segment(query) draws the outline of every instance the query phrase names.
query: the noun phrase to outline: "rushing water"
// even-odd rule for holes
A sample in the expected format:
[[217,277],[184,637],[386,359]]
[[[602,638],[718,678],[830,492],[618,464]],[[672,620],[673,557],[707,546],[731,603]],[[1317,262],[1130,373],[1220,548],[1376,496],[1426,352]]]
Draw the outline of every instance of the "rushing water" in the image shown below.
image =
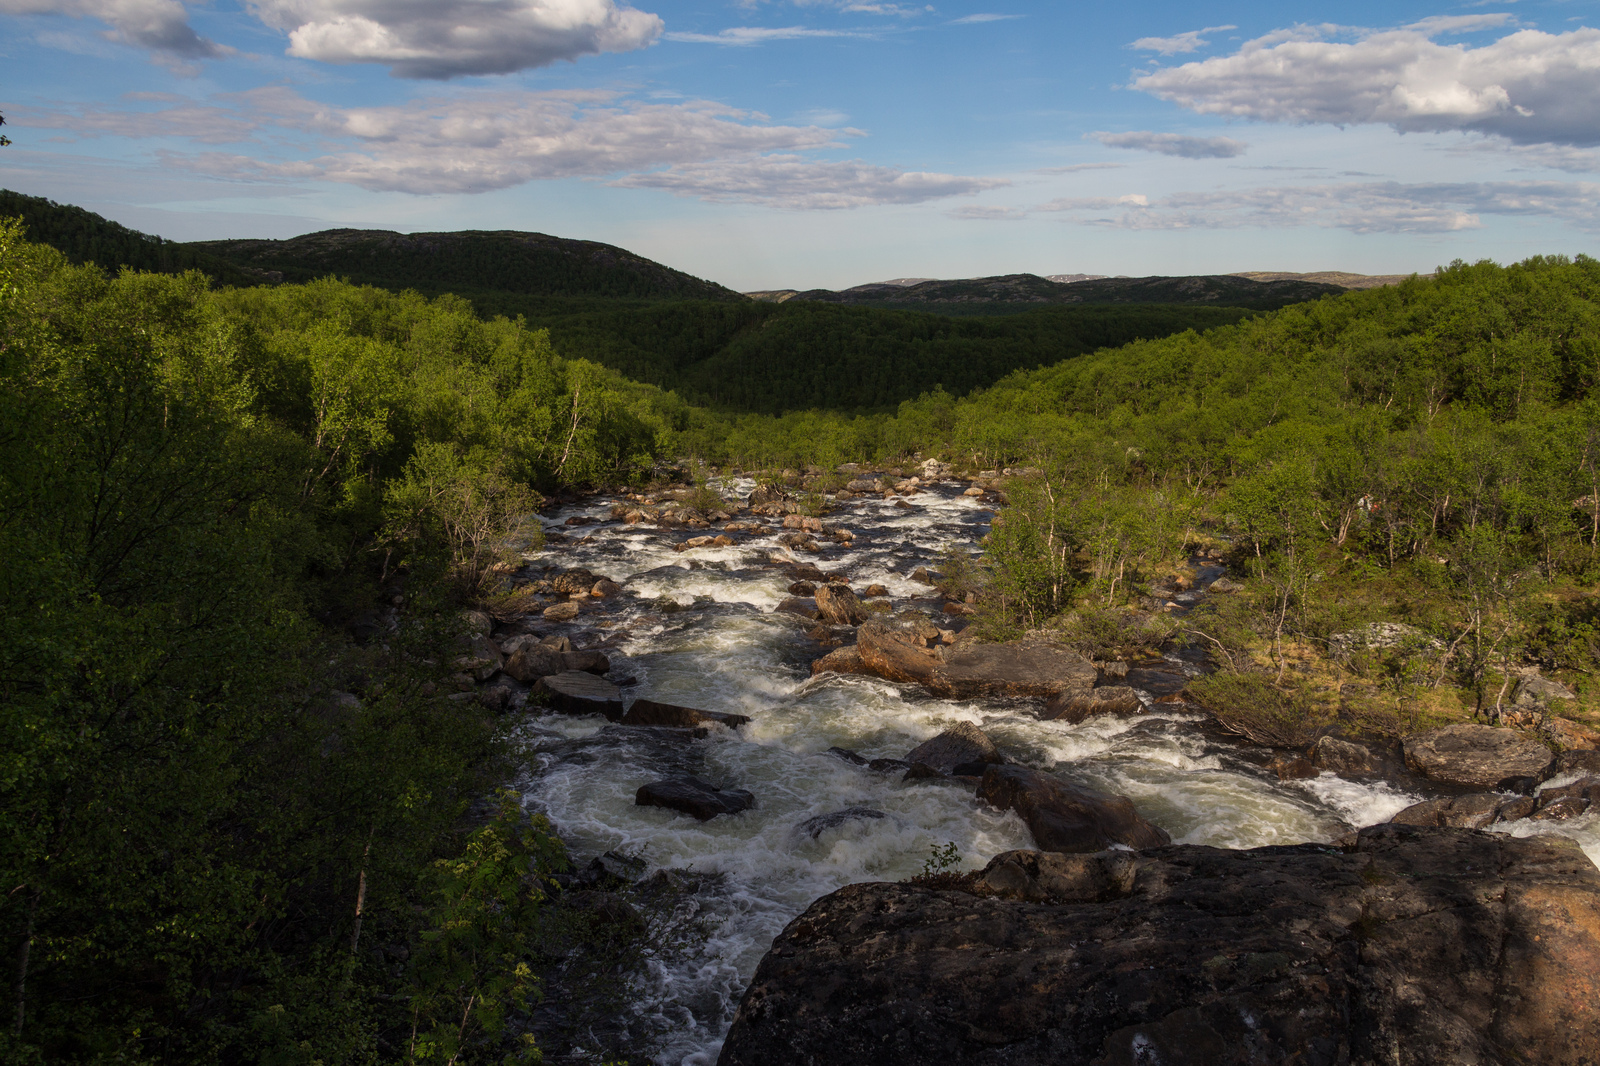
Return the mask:
[[[1032,845],[1018,816],[976,803],[970,786],[938,781],[907,782],[824,754],[831,745],[852,749],[867,758],[897,757],[960,720],[979,724],[1013,760],[1129,799],[1177,842],[1237,848],[1322,840],[1383,820],[1421,798],[1383,783],[1354,783],[1330,775],[1286,784],[1243,753],[1205,732],[1181,706],[1147,703],[1150,714],[1131,718],[1101,717],[1076,725],[1038,720],[1034,700],[952,701],[872,678],[809,674],[809,663],[824,651],[806,635],[813,623],[774,611],[792,579],[768,561],[787,552],[773,537],[741,537],[738,545],[674,551],[690,532],[628,526],[607,519],[612,501],[602,498],[549,516],[549,528],[570,538],[546,550],[538,562],[585,567],[623,583],[626,593],[574,625],[578,645],[605,644],[616,678],[637,678],[629,693],[665,702],[748,715],[753,721],[736,732],[715,727],[704,740],[611,725],[599,717],[538,716],[524,727],[530,768],[522,785],[527,802],[549,816],[580,860],[609,850],[638,855],[651,866],[714,875],[699,882],[697,899],[713,935],[694,958],[657,966],[643,1011],[667,1032],[658,1063],[712,1064],[749,976],[777,933],[817,897],[853,882],[902,879],[920,871],[933,846],[954,841],[965,868],[979,867],[999,851]],[[828,519],[857,533],[853,544],[799,557],[829,571],[844,571],[857,591],[873,583],[888,587],[897,609],[940,606],[909,574],[951,545],[973,549],[992,515],[987,505],[944,483],[910,498],[910,511],[874,497],[855,501]],[[647,781],[686,773],[755,793],[755,809],[703,823],[669,810],[634,805],[635,790]],[[864,807],[885,817],[852,817],[813,836],[798,829],[807,818]],[[1600,832],[1587,815],[1556,828],[1581,838],[1592,857],[1600,858]],[[1515,823],[1502,829],[1519,834],[1551,830],[1549,823]],[[724,492],[749,493],[751,482],[723,485]],[[663,597],[688,609],[662,613]],[[567,527],[574,515],[596,524]]]

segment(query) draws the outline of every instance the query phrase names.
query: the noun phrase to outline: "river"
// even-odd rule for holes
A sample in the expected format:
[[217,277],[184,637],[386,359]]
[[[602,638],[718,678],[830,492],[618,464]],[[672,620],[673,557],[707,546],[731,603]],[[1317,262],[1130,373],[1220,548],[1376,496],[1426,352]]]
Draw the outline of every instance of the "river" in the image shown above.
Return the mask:
[[[674,550],[692,531],[630,526],[609,518],[614,498],[597,497],[543,516],[548,530],[563,537],[533,557],[536,564],[586,568],[624,584],[624,593],[567,629],[580,648],[604,642],[615,678],[637,678],[624,692],[664,702],[747,715],[753,720],[736,732],[717,727],[701,741],[612,725],[598,717],[539,716],[526,719],[524,803],[548,815],[580,862],[608,850],[640,857],[651,867],[698,873],[693,902],[711,935],[692,957],[656,963],[638,1010],[644,1023],[661,1032],[656,1062],[700,1066],[713,1064],[745,985],[776,934],[815,898],[856,881],[903,879],[921,871],[932,847],[954,842],[963,868],[980,867],[998,852],[1033,844],[1019,817],[976,804],[970,787],[954,782],[904,781],[825,754],[834,745],[871,758],[900,756],[958,721],[977,723],[1009,758],[1101,791],[1124,795],[1177,842],[1236,848],[1326,840],[1387,818],[1423,797],[1382,782],[1355,783],[1330,775],[1281,783],[1258,756],[1200,728],[1200,717],[1147,698],[1147,715],[1091,719],[1079,725],[1039,720],[1031,700],[948,701],[884,681],[854,676],[810,676],[809,663],[825,651],[806,635],[814,623],[775,611],[793,578],[767,561],[788,552],[771,537],[742,537],[735,546]],[[965,485],[942,481],[909,498],[910,510],[873,496],[846,502],[826,520],[854,531],[855,541],[798,558],[847,575],[854,590],[881,583],[896,606],[939,610],[928,589],[908,576],[950,546],[973,551],[992,517],[991,504],[961,494]],[[634,805],[635,790],[644,782],[686,773],[755,793],[755,809],[703,823],[669,810]],[[1592,858],[1600,858],[1600,833],[1591,814],[1556,828],[1580,839]],[[814,836],[801,823],[849,808],[869,808],[885,817],[850,817]],[[726,495],[747,495],[755,483],[737,479],[720,485]],[[1550,831],[1551,823],[1511,823],[1506,832]],[[1173,676],[1196,668],[1173,656],[1167,666]],[[665,599],[685,609],[662,611]]]

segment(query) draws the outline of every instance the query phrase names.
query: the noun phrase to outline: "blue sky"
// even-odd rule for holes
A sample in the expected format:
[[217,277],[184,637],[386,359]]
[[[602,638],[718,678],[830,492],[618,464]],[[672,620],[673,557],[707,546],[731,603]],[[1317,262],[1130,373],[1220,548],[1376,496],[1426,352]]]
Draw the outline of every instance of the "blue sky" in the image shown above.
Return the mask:
[[610,242],[739,289],[852,285],[892,277],[961,277],[1003,273],[1185,274],[1260,270],[1427,271],[1446,261],[1595,251],[1600,212],[1600,19],[1597,0],[1541,3],[1037,3],[808,0],[270,0],[0,0],[0,106],[15,144],[0,150],[0,186],[89,207],[125,224],[178,239],[289,235],[337,226],[424,230],[516,228]]

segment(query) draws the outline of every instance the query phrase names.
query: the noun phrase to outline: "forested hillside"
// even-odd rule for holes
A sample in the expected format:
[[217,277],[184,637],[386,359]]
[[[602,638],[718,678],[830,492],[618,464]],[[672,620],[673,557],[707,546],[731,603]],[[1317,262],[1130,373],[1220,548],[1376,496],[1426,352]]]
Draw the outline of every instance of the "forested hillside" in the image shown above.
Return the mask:
[[185,247],[256,270],[272,272],[279,280],[304,281],[331,275],[393,289],[414,288],[434,296],[445,291],[466,294],[484,291],[561,298],[594,298],[632,300],[745,300],[741,295],[613,246],[519,231],[472,231],[401,234],[393,231],[335,229],[282,240],[237,240],[198,242]]
[[241,267],[182,244],[129,229],[85,209],[0,189],[0,218],[22,218],[28,239],[57,248],[76,264],[92,262],[113,271],[121,267],[167,273],[199,270],[220,284],[253,285],[267,280],[263,274]]

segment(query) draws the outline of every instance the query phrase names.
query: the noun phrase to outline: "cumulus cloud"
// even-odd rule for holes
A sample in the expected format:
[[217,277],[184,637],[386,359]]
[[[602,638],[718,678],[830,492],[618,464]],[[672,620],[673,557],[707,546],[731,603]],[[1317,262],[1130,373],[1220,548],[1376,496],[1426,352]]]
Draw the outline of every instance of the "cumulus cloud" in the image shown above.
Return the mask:
[[1318,227],[1340,229],[1356,233],[1441,233],[1481,228],[1483,215],[1544,217],[1590,231],[1600,230],[1600,183],[1524,182],[1425,183],[1344,183],[1298,187],[1264,187],[1225,191],[1180,193],[1153,201],[1140,198],[1061,200],[1040,209],[1082,213],[1123,209],[1119,214],[1079,219],[1090,224],[1141,230],[1260,227],[1269,228]]
[[1189,31],[1169,37],[1146,37],[1135,40],[1130,47],[1140,50],[1154,51],[1162,55],[1186,54],[1192,53],[1209,44],[1208,40],[1202,39],[1204,34],[1233,30],[1239,28],[1232,24],[1204,28],[1200,30]]
[[1219,136],[1206,138],[1145,131],[1133,131],[1122,133],[1095,132],[1085,135],[1107,146],[1147,151],[1166,155],[1192,159],[1213,158],[1233,158],[1246,153],[1248,145],[1235,139]]
[[267,25],[288,32],[291,56],[336,64],[367,63],[386,65],[395,77],[441,79],[470,75],[503,74],[605,52],[622,52],[646,47],[660,36],[664,26],[659,16],[604,0],[405,0],[247,0],[250,10]]
[[769,155],[760,157],[674,165],[664,170],[629,175],[611,182],[622,187],[663,189],[676,194],[720,202],[754,203],[800,210],[838,209],[880,204],[912,204],[973,193],[1009,184],[1005,180],[922,172],[913,172],[856,161],[837,162],[813,161],[793,155]]
[[0,14],[11,15],[55,14],[96,19],[112,27],[110,38],[132,45],[149,49],[159,55],[181,59],[206,59],[231,54],[232,50],[198,35],[189,24],[186,9],[176,0],[0,0]]
[[1558,34],[1524,29],[1478,47],[1437,43],[1435,36],[1503,26],[1509,15],[1437,17],[1390,31],[1364,33],[1349,41],[1326,40],[1342,31],[1334,27],[1297,27],[1248,42],[1236,53],[1162,69],[1135,78],[1133,87],[1198,112],[1277,122],[1388,125],[1399,131],[1476,131],[1523,144],[1600,145],[1600,29],[1581,28]]

